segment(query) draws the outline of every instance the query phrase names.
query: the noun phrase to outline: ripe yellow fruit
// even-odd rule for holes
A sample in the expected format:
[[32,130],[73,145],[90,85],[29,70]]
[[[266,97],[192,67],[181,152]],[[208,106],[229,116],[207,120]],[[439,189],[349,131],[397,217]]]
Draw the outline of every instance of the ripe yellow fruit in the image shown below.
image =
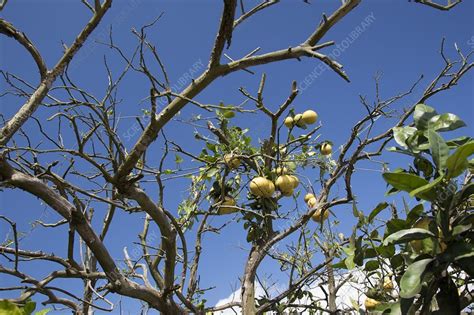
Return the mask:
[[253,195],[261,197],[265,197],[268,198],[272,196],[275,191],[275,186],[272,181],[271,181],[264,177],[255,177],[250,183],[250,191]]
[[226,196],[224,199],[224,200],[219,207],[218,212],[218,214],[222,215],[229,214],[236,212],[238,212],[238,209],[234,206],[236,206],[236,202],[234,198]]
[[323,143],[321,146],[320,151],[322,155],[328,155],[332,153],[332,147],[330,143]]
[[327,219],[328,219],[329,215],[329,211],[328,209],[324,210],[324,214],[322,214],[322,210],[319,209],[313,214],[312,219],[316,222],[321,223]]
[[275,182],[277,188],[282,192],[287,192],[292,191],[295,187],[294,188],[294,183],[292,177],[289,175],[282,175],[278,177]]
[[280,175],[278,176],[283,175],[288,173],[288,169],[285,167],[277,167],[275,171],[275,174]]
[[231,169],[235,169],[239,167],[241,163],[240,159],[234,155],[232,154],[225,154],[224,157],[224,161],[227,166]]
[[306,124],[305,123],[303,119],[303,115],[301,114],[296,114],[294,117],[294,125],[295,123],[298,127],[302,127]]
[[294,121],[292,117],[286,117],[284,121],[284,125],[289,128],[293,127]]
[[305,124],[312,124],[316,122],[318,117],[317,113],[315,111],[311,110],[307,110],[302,114],[302,118]]
[[290,180],[293,186],[293,189],[298,187],[299,183],[299,181],[298,177],[297,177],[294,175],[290,175]]
[[382,302],[379,301],[371,298],[366,298],[365,302],[364,303],[366,310],[373,309]]
[[305,195],[304,200],[307,204],[309,200],[313,198],[315,199],[315,195],[311,193],[309,193]]
[[392,280],[389,278],[387,277],[384,279],[383,288],[385,291],[389,291],[393,290],[394,286]]
[[313,198],[310,198],[307,202],[308,207],[310,208],[314,208],[317,204],[317,199],[315,197],[311,197]]

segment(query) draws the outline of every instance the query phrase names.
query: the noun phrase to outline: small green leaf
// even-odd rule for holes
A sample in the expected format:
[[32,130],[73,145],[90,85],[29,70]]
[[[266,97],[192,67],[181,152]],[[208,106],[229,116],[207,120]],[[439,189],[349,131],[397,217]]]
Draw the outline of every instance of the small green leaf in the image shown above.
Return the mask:
[[380,266],[380,265],[378,260],[370,260],[365,263],[365,268],[363,268],[367,271],[372,271],[377,270]]
[[344,261],[346,266],[348,270],[351,270],[355,268],[354,256],[352,255],[353,256],[348,256]]
[[431,232],[427,230],[420,228],[413,228],[409,229],[404,229],[394,233],[385,238],[383,244],[386,245],[393,243],[395,244],[402,243],[409,241],[414,240],[424,239],[428,237],[434,237],[435,235]]
[[377,253],[381,254],[379,255],[385,258],[390,258],[394,256],[396,250],[394,245],[390,245],[386,246],[381,246],[377,247]]
[[29,315],[35,310],[36,306],[36,302],[30,301],[28,301],[23,307],[23,311],[24,315]]
[[423,259],[415,262],[408,266],[400,281],[400,297],[407,299],[413,297],[420,292],[422,286],[421,283],[423,274],[428,264],[434,260],[432,257],[427,259]]
[[424,211],[424,207],[423,204],[418,204],[417,206],[413,207],[407,215],[407,222],[412,223],[416,221],[421,215]]
[[34,314],[36,315],[45,315],[47,314],[52,310],[48,308],[49,309],[44,309],[39,311]]
[[234,111],[230,110],[226,110],[222,112],[223,117],[228,118],[226,119],[230,119],[234,117],[235,117],[235,115]]
[[428,160],[420,156],[417,156],[414,161],[414,165],[416,169],[422,172],[425,178],[430,177],[432,174],[434,169],[432,163]]
[[474,141],[466,143],[458,148],[452,155],[448,157],[446,162],[446,166],[448,170],[448,179],[456,177],[460,175],[468,166],[468,162],[467,158],[473,154],[474,154]]
[[347,268],[345,262],[345,260],[342,260],[332,265],[333,268],[338,269],[345,269]]
[[183,161],[183,159],[180,155],[176,154],[175,155],[175,163],[178,164],[182,163]]
[[371,223],[376,216],[383,210],[388,207],[388,203],[387,202],[384,202],[380,203],[373,209],[369,215],[368,220],[369,223]]

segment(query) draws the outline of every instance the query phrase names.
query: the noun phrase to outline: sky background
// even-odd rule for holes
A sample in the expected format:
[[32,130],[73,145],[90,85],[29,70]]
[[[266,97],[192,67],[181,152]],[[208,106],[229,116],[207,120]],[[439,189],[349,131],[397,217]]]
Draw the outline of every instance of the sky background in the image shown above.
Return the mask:
[[[328,33],[323,40],[333,40],[340,45],[358,26],[365,29],[337,58],[351,79],[349,84],[329,70],[301,85],[320,63],[316,60],[305,58],[300,61],[292,60],[254,68],[255,76],[242,71],[217,80],[195,99],[203,103],[239,104],[244,100],[238,89],[242,86],[255,94],[262,72],[267,74],[265,101],[273,110],[288,97],[292,80],[298,81],[302,91],[293,104],[297,112],[311,108],[317,111],[322,122],[321,137],[333,141],[336,147],[346,140],[352,125],[366,112],[359,102],[359,94],[374,100],[374,75],[381,74],[381,96],[389,97],[409,89],[422,73],[426,77],[413,95],[396,104],[398,110],[412,104],[444,65],[439,53],[441,38],[446,37],[446,53],[455,59],[454,42],[463,52],[474,49],[473,1],[465,1],[451,12],[443,12],[402,0],[394,1],[366,0]],[[113,73],[118,74],[124,65],[114,52],[96,42],[105,41],[111,25],[115,43],[129,53],[135,48],[136,40],[130,30],[151,22],[163,12],[162,19],[148,32],[148,40],[156,45],[172,82],[178,86],[192,67],[201,73],[206,66],[218,26],[222,1],[180,1],[124,0],[117,1],[72,63],[70,73],[75,82],[92,93],[102,96],[107,83],[103,62],[105,55]],[[286,0],[256,15],[239,26],[234,33],[230,49],[224,52],[237,59],[259,46],[262,53],[295,45],[304,41],[319,23],[322,13],[331,13],[341,1],[315,1],[310,5],[294,0]],[[26,33],[35,44],[51,68],[62,54],[62,43],[69,44],[90,17],[90,12],[78,1],[68,0],[20,1],[9,1],[1,16]],[[204,251],[200,272],[202,287],[217,287],[205,293],[209,306],[228,296],[238,287],[248,245],[240,222],[231,226],[218,235],[207,235],[204,240]],[[49,222],[57,221],[59,217],[36,199],[21,191],[5,190],[0,193],[0,213],[18,221],[18,230],[25,232],[21,244],[23,248],[63,253],[66,245],[65,228],[54,231],[31,227],[31,223],[40,218]],[[473,136],[473,74],[469,73],[454,89],[430,99],[429,104],[441,112],[452,112],[464,119],[469,126],[453,133],[452,137],[462,134]],[[380,176],[380,167],[376,164],[363,164],[353,181],[360,209],[368,213],[380,200],[390,201],[397,197],[383,197],[386,187]],[[36,67],[28,55],[14,42],[4,36],[0,40],[0,69],[16,74],[34,85],[39,81]],[[106,241],[114,258],[120,260],[123,256],[122,249],[126,245],[131,252],[141,230],[140,217],[121,213]],[[126,75],[119,92],[123,100],[117,111],[124,117],[138,115],[148,104],[139,102],[148,95],[149,85],[137,74]],[[194,128],[172,121],[165,129],[166,133],[192,152],[199,153],[203,145],[193,139]],[[249,128],[253,138],[264,137],[270,126],[258,115],[239,115],[235,119],[236,124]],[[180,180],[169,184],[165,206],[173,213],[185,195],[188,181]],[[354,221],[350,206],[332,209],[341,223],[338,229],[348,234]],[[10,118],[23,103],[21,99],[9,96],[0,98],[1,113]],[[130,148],[138,136],[133,134],[134,119],[124,118],[121,123],[122,135],[128,134],[132,138],[124,143]],[[46,274],[50,267],[42,264],[25,264],[25,270],[36,275]],[[392,169],[403,165],[400,156],[388,152],[385,156]],[[125,300],[122,305],[123,312],[133,314],[139,305],[135,301]],[[197,113],[196,107],[188,105],[179,117],[188,118]],[[275,265],[264,262],[260,270],[265,275],[277,270]],[[24,128],[35,140],[39,140],[34,124],[30,122]],[[159,140],[151,149],[149,156],[160,158],[161,148]],[[52,114],[50,110],[40,108],[35,116],[44,120]],[[2,242],[8,231],[8,226],[0,222],[0,238]],[[12,279],[0,274],[0,283],[13,284]],[[380,121],[380,131],[394,121]],[[224,222],[225,218],[215,218],[214,225]],[[8,87],[2,79],[0,86],[2,92]],[[318,173],[309,171],[305,176],[314,177]],[[0,298],[13,296],[0,291]],[[333,52],[334,46],[326,48],[325,53]],[[97,212],[104,213],[105,209],[97,208]]]

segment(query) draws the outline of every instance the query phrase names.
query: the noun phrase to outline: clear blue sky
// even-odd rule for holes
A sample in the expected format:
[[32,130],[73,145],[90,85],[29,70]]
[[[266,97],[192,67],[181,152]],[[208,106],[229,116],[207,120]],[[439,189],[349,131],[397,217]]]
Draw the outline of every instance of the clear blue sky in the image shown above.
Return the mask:
[[[358,101],[359,93],[373,99],[374,92],[374,75],[379,72],[383,73],[381,92],[384,98],[408,89],[421,73],[425,75],[422,88],[443,66],[439,52],[442,37],[446,38],[446,52],[454,57],[454,41],[464,52],[474,48],[474,26],[472,18],[474,2],[467,0],[450,12],[442,12],[405,1],[366,0],[353,12],[326,35],[325,39],[341,44],[369,16],[371,22],[353,43],[343,50],[337,61],[343,64],[352,82],[347,84],[331,71],[326,71],[309,85],[294,102],[296,110],[316,109],[323,123],[322,136],[333,141],[337,147],[348,135],[351,127],[365,111]],[[107,82],[102,60],[105,54],[114,73],[118,74],[124,65],[112,51],[93,42],[107,37],[109,26],[113,26],[114,42],[130,53],[136,40],[129,30],[150,22],[163,12],[163,17],[149,33],[148,39],[156,45],[168,71],[171,81],[176,83],[198,61],[206,66],[219,21],[221,1],[177,1],[125,0],[115,2],[103,22],[97,29],[71,66],[74,80],[89,91],[102,95]],[[341,1],[315,1],[310,5],[294,0],[287,0],[255,16],[237,28],[232,40],[232,47],[225,52],[236,59],[259,46],[263,53],[301,43],[318,23],[323,12],[331,13]],[[41,0],[9,1],[1,15],[27,34],[44,56],[49,67],[53,66],[62,53],[62,43],[69,44],[89,18],[89,13],[79,1]],[[318,61],[305,58],[300,62],[293,60],[251,69],[257,74],[239,72],[218,80],[196,98],[203,103],[219,103],[236,104],[244,100],[237,89],[243,85],[250,91],[256,91],[261,73],[267,72],[266,101],[273,109],[288,96],[291,80],[300,83],[318,66]],[[202,287],[213,286],[218,287],[205,295],[211,304],[229,295],[243,270],[246,244],[241,223],[237,223],[218,236],[207,236],[204,240],[205,249],[200,271]],[[66,244],[64,229],[55,232],[38,228],[31,231],[31,222],[41,217],[51,223],[59,217],[34,198],[21,191],[7,190],[0,193],[0,212],[17,220],[19,230],[27,233],[22,242],[24,248],[64,253]],[[429,104],[437,108],[439,112],[452,112],[460,116],[469,124],[473,119],[473,73],[465,76],[457,88],[432,99]],[[17,44],[3,36],[0,40],[0,69],[16,74],[34,84],[38,81],[36,69],[29,57]],[[132,250],[141,228],[138,216],[120,214],[107,240],[114,258],[121,259],[124,245]],[[353,183],[360,202],[360,209],[368,211],[384,198],[385,187],[378,172],[360,171]],[[122,116],[137,115],[147,106],[138,102],[147,96],[149,87],[142,78],[132,74],[126,77],[119,92],[123,100],[118,109]],[[202,144],[192,140],[193,129],[173,121],[165,128],[166,132],[192,151],[199,152]],[[166,205],[172,213],[176,213],[176,206],[185,194],[187,182],[179,181],[168,187]],[[253,136],[264,135],[269,126],[258,116],[238,116],[237,123],[250,128]],[[350,206],[333,209],[342,223],[340,229],[347,234],[353,221]],[[0,99],[0,109],[9,118],[22,104],[20,98],[7,97]],[[42,264],[25,265],[25,270],[33,275],[45,274],[50,268]],[[133,314],[137,306],[136,302],[124,301],[123,308]],[[182,113],[182,117],[189,117],[197,112],[195,107],[188,106]],[[160,158],[160,145],[155,145],[148,156]],[[392,162],[391,167],[401,166],[398,158],[388,154],[386,158]],[[52,113],[41,108],[36,115],[43,120]],[[125,133],[133,124],[132,120],[124,120],[122,127]],[[409,96],[398,108],[409,105],[417,98]],[[0,224],[0,236],[2,240],[7,231],[7,225]],[[35,126],[30,123],[25,126],[35,139]],[[460,133],[473,135],[473,129],[471,124]],[[263,264],[262,272],[275,270],[275,266]],[[0,274],[0,283],[11,283],[11,279]],[[7,86],[2,79],[0,85],[2,93]],[[96,213],[104,213],[104,209],[98,208]],[[125,143],[129,148],[134,141]],[[0,297],[11,295],[1,292]],[[335,48],[328,47],[327,54]],[[377,168],[376,164],[366,167]],[[380,125],[388,126],[389,122]]]

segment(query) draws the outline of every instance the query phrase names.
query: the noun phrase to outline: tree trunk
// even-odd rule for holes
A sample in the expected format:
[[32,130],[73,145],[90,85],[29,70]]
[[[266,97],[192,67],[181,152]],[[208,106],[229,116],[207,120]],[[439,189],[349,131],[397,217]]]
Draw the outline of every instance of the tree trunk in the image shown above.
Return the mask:
[[242,304],[242,314],[247,315],[253,315],[257,313],[255,302],[255,282],[257,269],[264,256],[261,252],[261,248],[254,246],[251,250],[246,265],[242,282],[241,302]]

